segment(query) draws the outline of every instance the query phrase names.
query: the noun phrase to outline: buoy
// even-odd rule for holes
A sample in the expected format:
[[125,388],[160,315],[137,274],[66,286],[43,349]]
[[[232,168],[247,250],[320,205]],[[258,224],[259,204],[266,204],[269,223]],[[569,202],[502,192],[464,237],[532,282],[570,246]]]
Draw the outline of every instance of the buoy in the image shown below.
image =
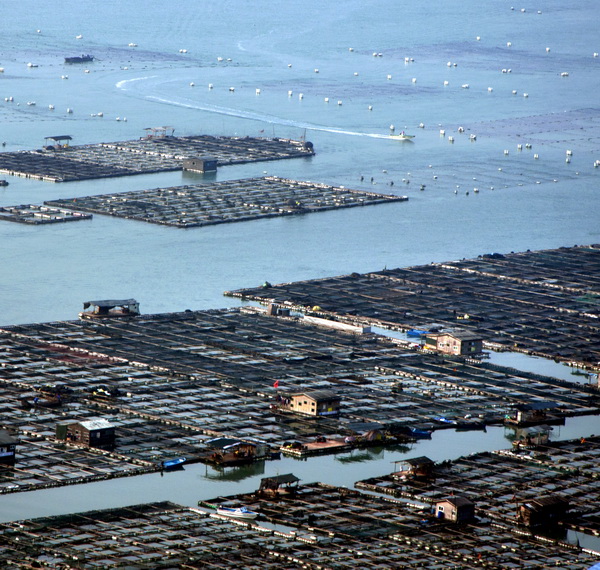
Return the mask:
[[394,131],[395,129],[395,127],[392,123],[389,127],[390,131]]
[[511,42],[507,42],[507,47],[511,47],[512,45],[512,43]]
[[454,142],[454,138],[453,136],[449,136],[448,139],[449,142],[452,143]]
[[523,96],[524,98],[528,98],[528,93],[524,93]]
[[572,150],[566,150],[566,155],[568,156],[572,156],[573,153]]
[[424,127],[424,123],[421,122],[419,125],[420,126],[418,127],[423,129]]
[[66,112],[69,114],[72,114],[73,112],[74,111],[70,108],[67,108]]
[[208,84],[208,89],[213,89],[213,84],[211,83]]
[[505,149],[504,151],[504,155],[509,155],[509,150]]
[[417,79],[413,77],[412,80],[411,78],[412,83],[416,83],[417,81]]
[[258,87],[255,91],[256,95],[260,95],[261,91],[260,87],[259,89]]
[[319,69],[315,68],[314,70],[315,71],[313,72],[318,74],[319,73]]
[[468,89],[469,88],[469,84],[463,84],[460,86],[464,89]]
[[342,105],[342,101],[340,100],[338,100],[337,103],[340,107]]
[[303,99],[304,96],[303,93],[299,93],[298,97],[300,98],[298,99]]
[[387,77],[388,80],[391,80],[392,79],[392,75],[388,74]]
[[236,91],[235,90],[235,88],[233,87],[229,87],[229,91],[232,92]]
[[444,86],[450,85],[449,84],[449,83],[446,79],[444,82]]
[[350,47],[348,48],[350,52],[353,52],[354,50],[354,48]]
[[488,92],[493,92],[493,88],[491,87],[489,87],[487,88]]
[[477,36],[476,39],[478,41],[480,41],[481,37],[480,39],[480,36]]
[[463,133],[464,131],[464,127],[460,126],[459,126],[457,130],[459,133]]
[[512,90],[512,94],[515,95],[517,94],[517,90]]
[[196,86],[195,85],[195,83],[194,82],[190,82],[189,86],[190,85],[192,87]]
[[445,130],[441,129],[440,130],[439,132],[441,136],[445,136]]
[[293,91],[291,90],[289,90],[288,93],[288,97],[291,97],[293,95]]
[[546,47],[546,51],[548,54],[551,50],[550,49],[550,47]]
[[354,76],[358,76],[359,75],[358,72],[354,72]]
[[568,77],[569,75],[569,73],[567,72],[561,72],[561,77]]
[[570,163],[571,162],[571,158],[569,157],[566,158],[566,163]]
[[517,147],[518,150],[521,151],[523,147],[523,145],[522,144],[518,144]]
[[535,153],[537,154],[534,154],[534,159],[537,159],[535,160],[539,159],[539,154]]
[[325,103],[329,103],[329,98],[327,97],[325,97],[324,100]]
[[371,105],[369,105],[368,108],[369,111],[372,111],[373,110],[373,106]]

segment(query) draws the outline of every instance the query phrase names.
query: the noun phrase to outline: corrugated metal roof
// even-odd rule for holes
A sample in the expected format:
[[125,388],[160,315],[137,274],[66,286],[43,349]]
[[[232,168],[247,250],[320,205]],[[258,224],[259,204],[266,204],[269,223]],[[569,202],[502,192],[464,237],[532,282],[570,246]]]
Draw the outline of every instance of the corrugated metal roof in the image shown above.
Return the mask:
[[111,428],[115,427],[111,423],[104,419],[93,419],[85,421],[78,422],[81,426],[90,431],[94,430]]

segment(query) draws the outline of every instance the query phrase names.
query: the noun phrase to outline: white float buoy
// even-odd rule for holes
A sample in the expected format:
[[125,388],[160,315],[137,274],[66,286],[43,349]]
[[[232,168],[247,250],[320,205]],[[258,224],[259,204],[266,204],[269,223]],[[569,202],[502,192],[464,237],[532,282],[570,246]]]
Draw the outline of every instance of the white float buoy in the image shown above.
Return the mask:
[[512,94],[515,95],[517,94],[517,90],[512,90]]
[[507,155],[509,155],[509,150],[505,149],[504,152],[505,157]]
[[419,125],[419,128],[423,129],[424,127],[424,123],[421,122]]
[[524,93],[523,96],[524,98],[528,98],[528,93]]
[[489,92],[493,92],[493,88],[492,87],[488,87],[487,90]]
[[447,80],[444,81],[444,86],[445,86],[449,85],[449,81]]
[[395,127],[392,123],[389,127],[390,131],[395,131]]
[[369,105],[368,108],[369,111],[372,111],[373,110],[373,106],[371,105]]
[[548,54],[551,50],[550,49],[550,47],[546,47],[546,51]]
[[507,42],[507,47],[511,47],[512,45],[512,43],[511,42]]
[[74,111],[70,108],[67,108],[66,112],[69,114],[72,114],[73,112]]
[[561,77],[568,77],[569,75],[569,73],[567,72],[561,72]]
[[314,70],[315,71],[313,72],[318,74],[319,73],[319,69],[315,68]]
[[288,90],[288,97],[291,97],[293,95],[293,91],[292,90]]
[[340,100],[338,100],[337,103],[338,106],[341,106],[342,105],[342,101]]
[[236,91],[235,90],[235,88],[233,87],[229,87],[229,91],[232,92]]
[[390,74],[388,74],[387,77],[388,80],[391,80],[392,79],[392,75]]
[[354,48],[350,47],[348,48],[350,52],[353,52],[354,50]]
[[256,88],[255,93],[257,94],[255,95],[259,95],[261,94],[261,90],[260,88]]
[[535,160],[539,159],[539,154],[535,153],[537,154],[534,154],[534,158]]
[[481,37],[480,39],[480,36],[476,36],[476,40],[479,41],[480,41]]
[[469,89],[469,84],[463,84],[460,86],[464,89]]
[[53,110],[55,109],[54,105],[50,104],[48,106],[49,110]]
[[196,86],[195,85],[195,83],[194,82],[190,82],[189,86],[190,85],[192,87]]
[[412,80],[411,78],[412,83],[416,83],[417,81],[417,79],[413,77]]
[[573,153],[572,150],[566,150],[566,155],[568,156],[572,156]]
[[358,76],[359,75],[358,72],[354,72],[354,76]]
[[459,133],[463,133],[464,131],[464,127],[460,126],[459,126],[457,130]]
[[448,141],[452,143],[454,142],[454,138],[453,136],[449,136],[448,139]]
[[329,103],[329,98],[327,97],[325,97],[324,100],[325,103]]
[[445,130],[441,129],[440,129],[439,133],[441,136],[445,136]]
[[303,93],[299,93],[298,97],[299,97],[300,100],[304,98],[304,97]]
[[213,89],[213,84],[211,83],[208,84],[208,89]]

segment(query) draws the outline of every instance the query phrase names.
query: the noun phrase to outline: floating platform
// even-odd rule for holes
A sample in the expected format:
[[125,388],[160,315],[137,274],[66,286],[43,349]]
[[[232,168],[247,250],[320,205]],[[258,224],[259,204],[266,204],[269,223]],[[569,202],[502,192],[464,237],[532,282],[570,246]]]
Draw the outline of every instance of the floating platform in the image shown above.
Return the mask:
[[[352,333],[318,326],[298,317],[268,315],[266,310],[250,308],[143,315],[130,320],[66,321],[5,327],[0,330],[0,393],[6,406],[0,412],[0,423],[11,426],[23,443],[17,448],[16,469],[0,479],[0,493],[60,485],[156,470],[174,456],[210,463],[213,437],[262,443],[274,452],[292,440],[312,453],[334,453],[368,445],[394,445],[408,436],[411,428],[430,431],[461,428],[476,419],[478,425],[500,425],[520,408],[532,404],[541,415],[539,401],[550,401],[551,413],[562,417],[598,413],[597,389],[591,387],[484,363],[411,351],[387,338],[368,333]],[[56,424],[102,417],[115,426],[116,446],[111,454],[56,442]],[[299,415],[284,408],[288,396],[308,390],[331,390],[341,399],[340,417]],[[81,468],[77,463],[89,462],[100,470]],[[44,405],[47,400],[60,404],[50,408]],[[103,456],[111,459],[107,465],[98,462]]]
[[62,208],[46,206],[33,205],[29,204],[16,206],[0,207],[0,220],[2,220],[35,225],[57,223],[85,220],[92,219],[92,214],[86,213],[82,213]]
[[[105,567],[159,568],[168,567],[236,568],[240,567],[276,570],[283,568],[340,568],[361,570],[367,568],[455,568],[465,570],[475,568],[568,568],[576,570],[592,567],[600,557],[598,552],[556,537],[550,538],[516,526],[515,521],[489,516],[487,504],[476,502],[476,519],[468,523],[456,524],[434,518],[425,504],[319,483],[311,483],[297,486],[294,493],[278,493],[273,497],[255,492],[200,501],[201,507],[185,507],[168,502],[155,503],[5,523],[0,524],[3,540],[0,561],[32,567],[44,564],[67,566]],[[236,508],[243,506],[258,514],[255,520],[236,520],[216,513],[217,506]],[[537,467],[525,471],[528,477],[535,472],[543,476],[544,468]],[[597,506],[594,493],[581,499]],[[542,492],[542,485],[532,485],[530,492]],[[435,486],[443,494],[444,488],[441,482]],[[488,472],[499,473],[489,463]]]
[[335,209],[362,206],[408,200],[408,197],[379,194],[269,176],[264,177],[172,187],[130,192],[47,201],[46,204],[58,207],[69,207],[84,211],[183,228],[194,227],[280,216],[304,214]]
[[403,330],[424,329],[435,323],[438,328],[473,331],[489,343],[490,347],[527,353],[594,370],[600,361],[600,244],[585,246],[509,254],[486,254],[474,259],[348,275],[225,292],[230,296],[267,303],[274,303],[302,311],[318,306],[322,316],[334,317],[344,321]]
[[314,150],[311,143],[278,138],[232,137],[201,136],[177,137],[173,136],[147,137],[137,140],[76,146],[56,145],[33,151],[0,152],[0,173],[55,182],[64,182],[182,170],[184,160],[209,155],[217,161],[218,166],[313,156]]

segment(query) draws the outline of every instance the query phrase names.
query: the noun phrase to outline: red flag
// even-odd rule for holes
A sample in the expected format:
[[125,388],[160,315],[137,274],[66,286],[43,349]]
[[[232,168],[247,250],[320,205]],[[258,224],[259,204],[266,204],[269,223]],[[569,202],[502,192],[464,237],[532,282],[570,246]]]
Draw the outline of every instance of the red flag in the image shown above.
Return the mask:
[[274,388],[278,388],[279,386],[279,380],[276,380],[273,385]]

